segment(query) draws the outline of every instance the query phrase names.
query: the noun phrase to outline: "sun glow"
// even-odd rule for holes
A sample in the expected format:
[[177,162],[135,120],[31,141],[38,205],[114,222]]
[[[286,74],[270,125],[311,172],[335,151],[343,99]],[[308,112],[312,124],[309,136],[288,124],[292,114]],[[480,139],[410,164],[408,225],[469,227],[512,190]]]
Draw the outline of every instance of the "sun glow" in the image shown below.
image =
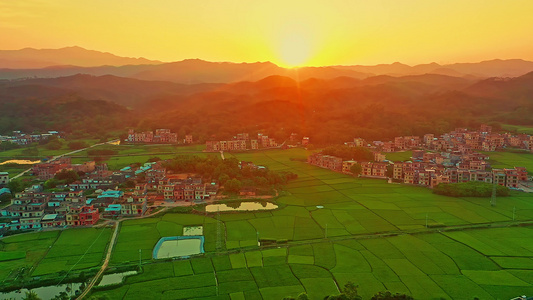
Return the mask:
[[292,30],[284,33],[280,41],[279,49],[281,62],[284,66],[289,67],[299,67],[308,62],[312,54],[312,45],[311,40],[309,35],[304,32],[300,30]]

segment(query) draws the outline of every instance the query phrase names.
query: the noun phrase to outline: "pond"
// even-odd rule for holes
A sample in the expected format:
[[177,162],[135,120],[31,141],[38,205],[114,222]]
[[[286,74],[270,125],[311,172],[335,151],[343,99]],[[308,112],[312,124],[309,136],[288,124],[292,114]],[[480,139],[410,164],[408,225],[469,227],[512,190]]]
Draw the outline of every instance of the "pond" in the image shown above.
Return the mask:
[[41,162],[40,160],[33,161],[27,160],[9,160],[7,161],[1,162],[0,165],[11,164],[35,164]]
[[204,243],[204,236],[176,236],[174,237],[165,237],[161,238],[154,248],[153,254],[153,258],[158,259],[184,257],[197,254],[204,253],[203,245]]
[[102,278],[98,286],[102,286],[118,284],[122,283],[122,282],[125,277],[137,274],[137,271],[128,271],[126,272],[109,274],[105,274]]
[[[68,295],[71,296],[75,295],[75,293],[81,285],[81,283],[69,283],[65,284],[48,286],[30,289],[35,292],[39,298],[44,299],[52,299],[61,292],[67,292]],[[6,299],[21,300],[25,298],[26,294],[29,290],[27,289],[23,289],[4,293],[0,293],[0,299]]]
[[228,206],[228,204],[211,204],[206,206],[206,212],[229,211],[247,211],[268,210],[272,210],[278,208],[278,206],[270,202],[241,202],[239,206],[235,207],[232,205]]

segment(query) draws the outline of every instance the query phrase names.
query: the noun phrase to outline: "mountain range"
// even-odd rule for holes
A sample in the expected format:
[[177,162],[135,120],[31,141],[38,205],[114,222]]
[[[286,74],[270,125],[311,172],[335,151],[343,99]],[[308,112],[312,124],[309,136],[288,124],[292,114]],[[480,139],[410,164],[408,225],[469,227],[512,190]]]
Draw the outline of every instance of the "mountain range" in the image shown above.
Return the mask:
[[298,80],[303,80],[311,78],[330,79],[342,76],[363,79],[378,75],[398,76],[432,74],[479,79],[493,77],[515,77],[533,71],[533,62],[518,59],[504,60],[493,60],[474,63],[459,63],[442,65],[434,63],[411,66],[399,63],[370,66],[355,65],[349,66],[305,67],[294,69],[283,68],[269,62],[243,63],[217,62],[209,62],[198,59],[189,59],[181,61],[168,63],[140,58],[133,58],[121,57],[108,53],[84,49],[80,47],[68,47],[59,49],[37,49],[27,48],[19,50],[0,50],[0,79],[16,79],[32,77],[60,77],[78,74],[86,74],[98,76],[105,75],[111,75],[146,80],[168,81],[187,84],[204,83],[226,83],[242,81],[256,81],[268,76],[276,75],[285,76]]
[[[180,134],[191,133],[199,141],[230,138],[238,132],[260,132],[282,139],[294,132],[309,136],[315,144],[337,143],[350,140],[355,136],[371,139],[385,139],[401,135],[438,134],[460,126],[476,127],[482,122],[496,124],[533,124],[533,72],[526,72],[533,63],[520,60],[498,60],[469,64],[455,64],[443,66],[435,64],[409,66],[397,63],[391,65],[314,67],[285,69],[269,62],[247,63],[216,63],[193,59],[169,63],[152,62],[138,65],[73,67],[67,66],[36,69],[1,69],[0,76],[26,77],[0,81],[0,134],[14,130],[62,130],[68,132],[88,132],[103,135],[111,131],[124,131],[127,126],[142,130],[168,128]],[[80,47],[73,52],[85,52]]]

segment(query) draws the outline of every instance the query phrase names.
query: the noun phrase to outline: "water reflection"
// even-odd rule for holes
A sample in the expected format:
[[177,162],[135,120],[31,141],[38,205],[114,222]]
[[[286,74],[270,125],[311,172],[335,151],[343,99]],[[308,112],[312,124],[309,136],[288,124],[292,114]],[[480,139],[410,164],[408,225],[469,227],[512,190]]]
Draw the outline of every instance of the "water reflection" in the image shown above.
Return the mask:
[[11,164],[35,164],[40,162],[40,160],[33,161],[27,160],[7,160],[9,161],[1,162],[0,165]]
[[[82,284],[80,283],[69,283],[65,284],[48,286],[30,289],[36,293],[39,298],[44,299],[51,299],[58,295],[62,292],[66,292],[68,296],[73,296]],[[23,289],[4,293],[0,293],[0,299],[7,299],[20,300],[25,299],[26,293],[30,291],[27,289]]]
[[102,286],[118,284],[122,283],[122,282],[125,277],[137,274],[137,271],[128,271],[126,272],[109,274],[105,274],[102,278],[98,286]]

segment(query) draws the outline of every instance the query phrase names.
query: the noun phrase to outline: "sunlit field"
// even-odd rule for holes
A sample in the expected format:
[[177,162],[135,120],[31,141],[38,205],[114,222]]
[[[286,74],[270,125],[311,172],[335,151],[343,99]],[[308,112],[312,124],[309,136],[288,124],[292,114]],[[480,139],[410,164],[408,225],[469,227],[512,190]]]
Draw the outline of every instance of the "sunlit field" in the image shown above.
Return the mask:
[[[142,253],[143,273],[127,278],[123,284],[113,289],[93,292],[96,297],[134,299],[141,293],[152,299],[279,299],[305,291],[315,300],[334,293],[348,281],[354,282],[365,299],[382,290],[411,294],[416,299],[506,299],[521,294],[533,293],[533,249],[526,241],[533,239],[533,229],[508,226],[533,219],[533,195],[513,191],[510,197],[498,197],[496,206],[490,206],[490,198],[457,198],[435,195],[428,188],[388,183],[384,180],[356,178],[309,165],[302,161],[310,152],[299,149],[224,154],[280,171],[290,171],[298,174],[298,179],[291,181],[273,200],[280,208],[271,211],[206,213],[203,206],[195,207],[192,213],[167,213],[146,219],[122,221],[110,264],[112,268],[139,265],[139,249]],[[15,268],[32,265],[34,274],[50,276],[71,270],[95,268],[99,264],[111,230],[82,229],[92,234],[80,236],[76,228],[60,232],[35,233],[3,239],[2,253],[13,270],[2,269],[1,277],[8,278]],[[206,254],[195,256],[188,260],[152,261],[153,248],[161,237],[183,235],[183,226],[203,226]],[[95,237],[98,241],[90,249],[100,249],[99,255],[91,250],[81,257]],[[270,246],[257,247],[257,240],[272,242]],[[64,244],[66,237],[80,246],[74,247]],[[40,240],[36,254],[30,248]],[[62,257],[57,253],[71,253],[69,257]]]

